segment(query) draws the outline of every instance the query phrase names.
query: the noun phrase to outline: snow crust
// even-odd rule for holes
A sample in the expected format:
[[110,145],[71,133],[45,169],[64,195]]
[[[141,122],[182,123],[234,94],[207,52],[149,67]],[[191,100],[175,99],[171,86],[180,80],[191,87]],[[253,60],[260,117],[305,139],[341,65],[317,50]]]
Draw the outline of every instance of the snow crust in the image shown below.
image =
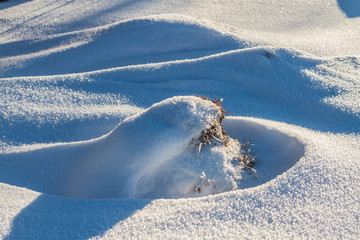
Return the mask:
[[[31,1],[9,0],[0,4],[0,237],[6,239],[238,239],[360,239],[359,211],[360,101],[359,80],[360,58],[360,16],[358,0],[246,1],[209,1],[205,0],[149,1],[96,0],[92,1]],[[258,155],[257,174],[246,175],[232,171],[230,167],[222,164],[231,158],[223,148],[207,147],[198,155],[188,149],[188,144],[219,112],[211,102],[205,103],[194,97],[171,97],[191,95],[223,98],[223,108],[234,115],[223,120],[224,128],[231,138],[249,141]],[[125,169],[116,168],[119,158]],[[187,191],[202,186],[202,192]],[[136,159],[137,165],[131,165],[129,159]],[[219,192],[213,192],[213,179]],[[190,119],[189,124],[183,125],[183,119]],[[158,188],[166,181],[168,188]]]

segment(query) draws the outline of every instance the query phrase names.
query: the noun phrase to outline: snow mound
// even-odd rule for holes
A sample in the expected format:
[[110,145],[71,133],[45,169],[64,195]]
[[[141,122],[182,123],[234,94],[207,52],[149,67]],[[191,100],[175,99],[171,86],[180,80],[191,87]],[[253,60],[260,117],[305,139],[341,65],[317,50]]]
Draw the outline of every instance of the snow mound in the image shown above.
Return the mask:
[[[266,141],[275,143],[267,147],[262,144],[260,151],[270,153],[269,149],[276,149],[272,152],[279,160],[277,164],[271,156],[263,156],[273,161],[267,164],[276,163],[268,174],[264,174],[265,178],[259,178],[252,169],[252,161],[246,162],[243,157],[247,154],[246,150],[240,142],[228,136],[222,128],[223,110],[218,103],[207,99],[193,96],[182,96],[170,98],[155,104],[142,112],[126,119],[108,134],[93,140],[63,144],[47,145],[43,146],[38,149],[31,149],[0,155],[1,171],[0,180],[10,184],[30,188],[37,191],[74,198],[168,198],[193,197],[209,195],[260,184],[271,179],[289,168],[302,156],[301,145],[296,141],[277,133],[271,134],[261,129],[245,124],[243,128],[236,126],[232,129],[230,123],[226,121],[232,135],[239,136],[239,128],[245,138],[250,139],[251,135],[246,129],[252,129],[255,133],[261,131],[265,132],[262,136]],[[259,166],[266,165],[264,160]],[[256,140],[261,143],[261,137]],[[281,155],[281,151],[286,151]]]
[[[128,198],[183,197],[211,194],[231,190],[237,187],[235,180],[241,178],[230,163],[240,152],[240,144],[234,140],[226,139],[226,148],[220,139],[217,145],[201,150],[201,143],[196,142],[206,131],[221,121],[223,117],[221,108],[213,102],[196,97],[177,97],[168,99],[156,104],[144,111],[123,121],[110,133],[100,138],[84,142],[53,145],[34,150],[2,155],[2,169],[8,168],[0,173],[2,181],[44,192],[68,197],[81,198],[107,198],[111,197]],[[221,133],[222,126],[218,124],[216,132],[212,133],[222,140],[225,136]],[[210,137],[205,144],[210,143]]]
[[205,195],[232,190],[236,188],[235,178],[240,178],[235,172],[230,170],[228,164],[240,150],[238,142],[233,141],[231,148],[220,144],[209,151],[194,151],[191,145],[196,145],[195,141],[208,129],[221,120],[222,111],[215,103],[196,97],[174,97],[156,104],[139,114],[125,120],[110,133],[98,141],[84,160],[78,162],[75,170],[71,172],[64,196],[80,198],[100,198],[109,197],[132,198],[167,198],[190,197],[201,195]]

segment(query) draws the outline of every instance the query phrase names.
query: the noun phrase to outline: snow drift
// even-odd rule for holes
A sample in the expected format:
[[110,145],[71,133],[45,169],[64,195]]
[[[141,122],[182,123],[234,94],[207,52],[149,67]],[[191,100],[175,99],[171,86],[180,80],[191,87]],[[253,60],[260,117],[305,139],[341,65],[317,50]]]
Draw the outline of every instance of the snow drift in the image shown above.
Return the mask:
[[51,147],[44,147],[34,151],[1,155],[2,170],[1,175],[1,181],[18,181],[20,176],[13,176],[22,173],[21,182],[14,182],[18,185],[24,185],[39,191],[68,197],[83,198],[107,198],[111,197],[126,198],[157,198],[161,197],[172,198],[207,195],[236,189],[241,178],[241,174],[246,166],[242,166],[240,157],[241,149],[239,142],[230,138],[223,133],[221,122],[223,118],[222,108],[213,102],[199,97],[174,97],[154,105],[146,110],[123,121],[110,133],[97,139],[76,143],[62,144]]
[[140,19],[133,19],[119,22],[105,26],[40,38],[1,44],[0,61],[0,73],[3,77],[26,76],[35,76],[54,75],[85,72],[100,70],[123,66],[196,58],[227,51],[246,47],[248,44],[226,33],[195,22],[171,21],[154,16]]
[[1,172],[0,180],[20,186],[25,186],[41,192],[75,198],[171,198],[204,196],[256,185],[268,181],[289,168],[304,154],[301,144],[291,138],[276,132],[271,134],[259,127],[243,123],[243,128],[236,126],[234,131],[233,119],[226,121],[231,133],[238,137],[261,142],[258,149],[261,154],[260,173],[256,174],[252,169],[255,158],[240,142],[226,135],[222,127],[223,109],[217,102],[198,97],[191,96],[187,97],[174,97],[155,104],[142,112],[126,119],[107,135],[93,140],[45,147],[36,150],[0,155]]
[[[211,101],[203,100],[198,97],[176,97],[158,103],[141,113],[125,120],[109,134],[97,140],[86,155],[88,156],[76,163],[74,169],[69,176],[69,180],[64,195],[72,197],[89,198],[119,197],[124,198],[135,198],[184,197],[217,193],[236,188],[235,178],[240,178],[229,170],[229,163],[235,156],[234,150],[230,151],[223,146],[211,153],[202,158],[195,157],[197,153],[189,146],[192,140],[200,137],[201,133],[220,121],[221,109]],[[208,184],[209,180],[214,184]]]

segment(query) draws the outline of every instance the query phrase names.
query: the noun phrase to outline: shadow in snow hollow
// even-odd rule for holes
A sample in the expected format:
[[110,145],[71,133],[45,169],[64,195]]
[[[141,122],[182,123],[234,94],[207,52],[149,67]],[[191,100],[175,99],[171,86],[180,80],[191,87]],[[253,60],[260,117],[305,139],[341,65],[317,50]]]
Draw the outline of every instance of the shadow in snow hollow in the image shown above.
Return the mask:
[[97,236],[102,235],[120,221],[124,220],[132,215],[138,210],[142,209],[152,201],[148,200],[107,199],[95,200],[81,200],[69,199],[46,194],[42,194],[28,206],[21,211],[13,220],[11,231],[5,240],[16,239],[88,239]]

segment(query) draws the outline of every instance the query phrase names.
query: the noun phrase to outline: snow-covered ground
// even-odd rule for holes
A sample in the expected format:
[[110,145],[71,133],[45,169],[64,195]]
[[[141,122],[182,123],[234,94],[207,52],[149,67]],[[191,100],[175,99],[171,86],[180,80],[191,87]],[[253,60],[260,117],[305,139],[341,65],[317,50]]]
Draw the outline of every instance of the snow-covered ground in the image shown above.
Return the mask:
[[[360,239],[360,4],[358,0],[303,0],[299,1],[265,0],[228,1],[188,0],[176,1],[154,0],[110,0],[76,1],[8,0],[0,4],[0,237],[4,239],[245,239]],[[203,96],[212,99],[221,98],[224,109],[232,114],[224,117],[223,126],[229,137],[251,142],[253,151],[258,154],[254,173],[237,172],[229,162],[236,146],[196,145],[196,138],[212,125],[219,113],[216,104],[190,95]]]

